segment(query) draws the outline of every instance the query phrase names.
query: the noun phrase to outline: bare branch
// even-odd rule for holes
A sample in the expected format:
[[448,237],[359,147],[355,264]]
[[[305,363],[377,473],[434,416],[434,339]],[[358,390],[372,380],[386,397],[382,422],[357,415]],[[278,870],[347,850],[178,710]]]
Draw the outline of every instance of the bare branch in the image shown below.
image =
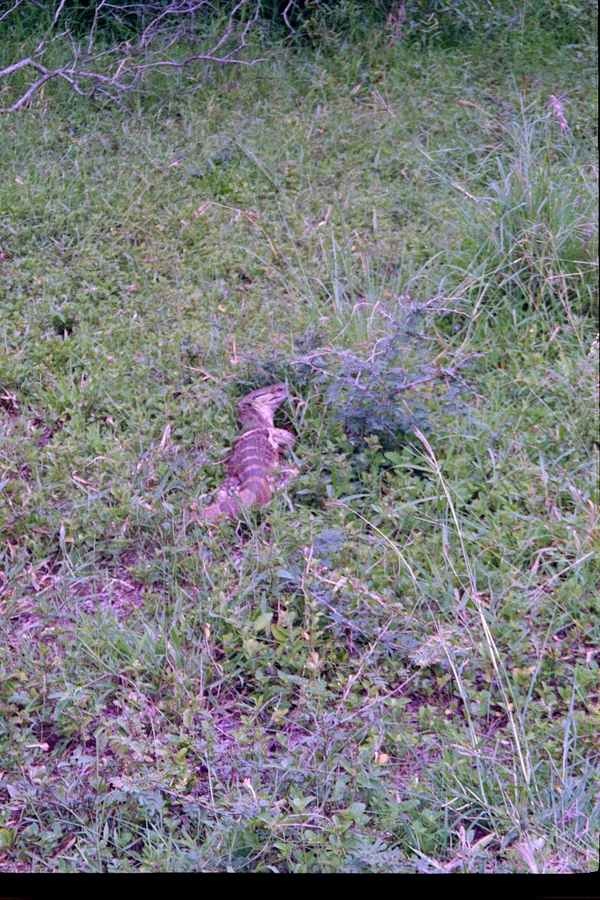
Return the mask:
[[0,78],[7,76],[20,69],[29,66],[45,74],[49,71],[44,66],[29,58],[27,58],[6,68],[0,72]]
[[[82,41],[75,40],[69,29],[58,34],[52,34],[65,7],[66,0],[59,1],[50,26],[33,53],[0,71],[0,79],[7,79],[20,70],[30,68],[40,74],[17,100],[0,112],[13,112],[24,107],[44,83],[56,78],[63,78],[77,94],[88,97],[102,96],[123,107],[122,99],[126,93],[143,84],[153,71],[180,69],[199,63],[231,64],[253,66],[263,59],[245,60],[239,58],[240,51],[247,46],[247,38],[251,28],[257,22],[260,10],[260,0],[240,0],[230,13],[222,31],[206,51],[177,56],[191,44],[206,39],[205,21],[215,9],[209,0],[173,0],[169,3],[159,2],[117,4],[102,0],[95,4],[93,20],[87,35]],[[143,15],[141,32],[135,39],[119,41],[108,47],[97,44],[103,21],[124,23],[126,14]],[[44,65],[50,46],[68,48],[71,58],[59,67]],[[237,16],[249,3],[253,3],[253,11],[242,25]],[[15,10],[24,0],[18,0],[5,15]],[[88,83],[84,92],[79,82]]]
[[0,22],[8,16],[16,9],[20,6],[23,1],[24,0],[18,0],[12,8],[8,10],[0,16]]
[[197,55],[189,57],[182,61],[178,62],[169,60],[167,61],[159,61],[142,65],[136,67],[136,71],[140,73],[149,69],[157,69],[163,67],[182,68],[194,61],[207,61],[219,63],[226,63],[235,62],[240,65],[245,66],[251,66],[257,61],[246,61],[233,59],[231,55],[223,57],[215,57],[208,54],[204,55]]
[[53,20],[42,40],[38,46],[35,51],[36,54],[40,52],[44,46],[48,37],[55,26],[62,11],[65,4],[66,0],[61,0],[58,7]]
[[172,4],[171,6],[166,8],[162,13],[152,20],[148,27],[143,30],[140,39],[140,46],[143,47],[147,44],[149,34],[151,35],[152,31],[156,31],[160,22],[164,20],[173,10]]
[[32,95],[45,83],[53,78],[62,74],[59,70],[54,72],[48,72],[34,83],[21,97],[18,101],[6,110],[6,112],[13,112],[23,107],[29,100]]
[[286,25],[290,32],[293,34],[296,30],[293,28],[288,19],[288,12],[293,5],[294,0],[289,0],[289,1],[283,12],[283,18]]
[[92,25],[90,32],[88,44],[88,57],[92,52],[94,39],[98,21],[100,11],[101,11],[105,4],[107,0],[102,0],[99,4],[95,6],[94,17]]

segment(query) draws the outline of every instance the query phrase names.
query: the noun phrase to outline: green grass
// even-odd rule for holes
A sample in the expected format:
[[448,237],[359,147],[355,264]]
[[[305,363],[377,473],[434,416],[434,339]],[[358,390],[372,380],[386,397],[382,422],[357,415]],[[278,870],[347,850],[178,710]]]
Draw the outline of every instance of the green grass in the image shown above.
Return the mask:
[[[0,677],[0,871],[589,871],[598,867],[598,611],[596,187],[594,65],[585,47],[554,48],[554,53],[473,47],[462,52],[389,49],[373,41],[345,51],[282,51],[254,71],[223,70],[197,92],[136,116],[85,106],[54,87],[28,111],[2,119],[2,280],[0,388],[0,538],[2,550]],[[298,431],[299,474],[245,525],[198,526],[192,512],[211,498],[236,431],[235,404],[244,390],[285,376],[295,397],[282,419]],[[345,367],[360,362],[375,387],[398,369],[431,378],[400,398],[423,413],[418,430],[370,438],[353,447],[344,433],[340,412],[354,389]],[[562,134],[550,96],[561,101],[570,128]],[[393,333],[407,338],[398,350],[388,350]]]

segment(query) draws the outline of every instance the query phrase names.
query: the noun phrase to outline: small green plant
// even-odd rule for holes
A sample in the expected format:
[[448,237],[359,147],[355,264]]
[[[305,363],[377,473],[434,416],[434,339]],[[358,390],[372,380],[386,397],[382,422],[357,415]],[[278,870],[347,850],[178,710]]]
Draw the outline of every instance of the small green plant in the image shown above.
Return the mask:
[[[389,450],[403,445],[416,425],[427,430],[432,426],[429,420],[426,394],[432,400],[434,388],[441,383],[447,387],[459,368],[442,371],[422,361],[408,360],[406,350],[412,338],[419,338],[402,326],[398,326],[391,337],[382,339],[378,343],[376,353],[367,359],[350,350],[335,351],[334,359],[336,364],[333,370],[327,355],[319,352],[298,360],[301,366],[308,365],[314,374],[312,379],[316,385],[323,384],[335,418],[343,424],[344,431],[354,449],[363,450],[369,437],[376,437],[383,447]],[[457,413],[457,406],[450,412]]]

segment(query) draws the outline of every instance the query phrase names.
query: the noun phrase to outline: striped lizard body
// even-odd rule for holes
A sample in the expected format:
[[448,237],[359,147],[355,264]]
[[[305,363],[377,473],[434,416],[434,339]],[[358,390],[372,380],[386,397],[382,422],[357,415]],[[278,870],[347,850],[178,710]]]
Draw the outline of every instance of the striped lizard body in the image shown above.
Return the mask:
[[278,466],[282,449],[293,446],[295,438],[289,431],[274,427],[274,412],[288,396],[286,384],[276,384],[250,393],[241,400],[238,406],[239,417],[243,427],[241,435],[236,439],[236,446],[226,466],[227,477],[238,483],[237,494],[201,509],[196,517],[201,521],[211,523],[222,517],[234,519],[243,517],[243,510],[255,504],[263,505],[269,502],[272,492],[267,476]]

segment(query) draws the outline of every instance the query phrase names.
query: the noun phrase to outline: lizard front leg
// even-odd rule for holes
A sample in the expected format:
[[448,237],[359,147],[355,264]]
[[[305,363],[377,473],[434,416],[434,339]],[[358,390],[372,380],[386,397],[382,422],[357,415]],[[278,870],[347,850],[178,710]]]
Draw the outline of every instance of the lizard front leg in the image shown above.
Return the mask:
[[296,441],[296,437],[285,429],[282,429],[273,427],[268,430],[268,438],[272,447],[278,452],[282,449],[293,447]]

